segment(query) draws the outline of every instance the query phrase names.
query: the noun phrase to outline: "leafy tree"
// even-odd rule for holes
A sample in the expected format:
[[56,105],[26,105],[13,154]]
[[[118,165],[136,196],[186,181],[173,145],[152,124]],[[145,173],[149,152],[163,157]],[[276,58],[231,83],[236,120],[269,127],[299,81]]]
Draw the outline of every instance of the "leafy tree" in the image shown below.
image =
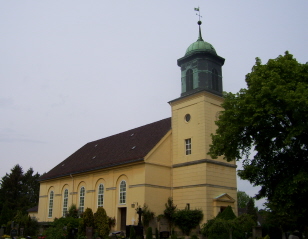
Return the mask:
[[16,215],[17,211],[21,211],[22,214],[26,214],[28,209],[38,205],[39,193],[39,184],[38,179],[40,175],[38,173],[34,174],[33,168],[28,169],[26,173],[24,173],[22,167],[16,164],[11,170],[9,174],[8,173],[1,179],[0,194],[0,211],[1,209],[0,218],[0,224],[7,223],[8,220],[12,220],[15,215]]
[[[80,220],[78,228],[78,234],[84,236],[86,235],[86,228],[88,227],[92,227],[94,230],[94,217],[92,209],[88,208],[86,208],[86,209],[82,215],[82,220]],[[77,213],[77,209],[76,207],[76,211]]]
[[86,227],[92,227],[93,229],[94,225],[94,217],[93,212],[91,208],[87,208],[84,213],[83,216],[83,220]]
[[192,210],[186,209],[182,210],[177,210],[174,216],[174,220],[176,225],[180,228],[184,235],[185,234],[187,236],[190,234],[191,230],[197,227],[202,220],[203,218],[203,212],[199,209]]
[[247,204],[247,214],[251,215],[253,220],[256,222],[257,222],[258,216],[257,217],[257,212],[258,212],[256,207],[255,206],[254,199],[252,198],[250,198]]
[[99,236],[104,238],[104,237],[108,236],[110,228],[109,230],[109,226],[108,219],[105,209],[102,207],[98,207],[97,211],[94,215],[94,222],[96,231]]
[[249,194],[248,196],[244,191],[237,191],[237,200],[238,208],[246,208],[248,202],[250,198]]
[[[216,135],[212,135],[212,142],[209,153],[213,158],[223,155],[225,160],[230,161],[244,158],[242,170],[238,174],[242,179],[247,180],[255,186],[262,186],[256,198],[268,197],[268,207],[278,215],[295,216],[296,223],[302,228],[308,224],[308,207],[303,207],[308,200],[308,102],[307,98],[308,92],[308,64],[301,64],[287,52],[283,55],[269,61],[263,65],[258,57],[251,73],[246,75],[247,89],[241,89],[237,94],[229,93],[224,94],[225,102],[221,105],[224,109],[216,123],[218,127]],[[251,158],[249,157],[251,150],[257,153]]]
[[149,225],[150,221],[154,219],[155,215],[155,213],[150,210],[146,204],[145,203],[142,209],[143,213],[142,214],[142,222],[144,227],[147,228]]
[[174,220],[176,219],[174,219],[177,206],[175,205],[174,205],[172,197],[169,197],[167,203],[165,204],[164,217],[168,220],[170,232],[171,232],[174,225]]

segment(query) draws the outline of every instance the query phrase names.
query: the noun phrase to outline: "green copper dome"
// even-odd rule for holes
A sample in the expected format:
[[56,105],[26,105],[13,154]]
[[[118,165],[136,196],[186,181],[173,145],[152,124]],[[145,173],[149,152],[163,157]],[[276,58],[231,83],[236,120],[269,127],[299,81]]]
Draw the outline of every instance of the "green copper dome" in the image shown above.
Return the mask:
[[185,55],[186,56],[192,53],[197,52],[209,52],[215,55],[217,55],[215,48],[209,43],[199,39],[198,40],[190,45],[187,49]]
[[199,19],[198,23],[199,27],[199,36],[197,41],[193,43],[188,47],[186,51],[185,56],[192,54],[196,52],[207,52],[211,53],[215,55],[217,55],[215,48],[209,43],[204,41],[202,38],[201,30],[200,26],[202,23]]

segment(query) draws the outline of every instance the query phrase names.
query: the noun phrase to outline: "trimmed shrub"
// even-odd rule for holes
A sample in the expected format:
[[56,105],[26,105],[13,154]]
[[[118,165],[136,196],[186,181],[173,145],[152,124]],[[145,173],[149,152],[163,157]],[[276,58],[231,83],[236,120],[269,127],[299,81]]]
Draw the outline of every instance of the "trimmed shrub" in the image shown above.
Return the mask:
[[181,210],[176,211],[175,216],[175,223],[187,237],[190,233],[192,229],[196,228],[202,220],[203,218],[203,212],[199,209],[192,210],[187,209]]
[[159,239],[159,233],[157,227],[155,230],[155,238],[158,239]]
[[152,228],[153,227],[148,227],[146,231],[146,239],[153,239]]
[[130,226],[130,239],[136,239],[136,234],[135,230],[133,226]]
[[94,215],[94,222],[97,234],[101,237],[103,238],[108,236],[109,232],[109,221],[105,210],[103,207],[99,207]]

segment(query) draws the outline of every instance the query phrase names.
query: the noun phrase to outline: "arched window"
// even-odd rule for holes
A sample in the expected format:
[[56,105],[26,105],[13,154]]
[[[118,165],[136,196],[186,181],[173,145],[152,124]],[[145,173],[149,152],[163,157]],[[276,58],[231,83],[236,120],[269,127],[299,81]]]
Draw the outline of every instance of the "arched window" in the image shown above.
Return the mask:
[[193,73],[192,69],[190,69],[186,71],[186,92],[192,90],[193,88]]
[[52,191],[51,190],[49,197],[49,202],[48,213],[48,217],[50,218],[52,217],[53,209],[54,192]]
[[125,181],[121,181],[120,186],[120,204],[125,204],[126,202],[126,183]]
[[98,188],[98,207],[103,207],[104,191],[104,185],[102,184],[100,184]]
[[216,91],[220,90],[219,89],[218,80],[218,73],[216,69],[214,68],[212,71],[212,89]]
[[84,208],[85,194],[85,188],[83,187],[82,186],[80,190],[79,205],[79,211],[80,213],[84,212]]
[[68,209],[68,189],[66,189],[64,190],[63,201],[63,217],[65,217],[67,213]]

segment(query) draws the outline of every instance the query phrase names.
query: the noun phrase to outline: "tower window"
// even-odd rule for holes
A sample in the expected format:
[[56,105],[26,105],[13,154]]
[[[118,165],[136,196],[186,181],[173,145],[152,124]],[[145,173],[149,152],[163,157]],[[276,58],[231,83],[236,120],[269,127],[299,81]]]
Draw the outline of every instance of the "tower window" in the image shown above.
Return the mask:
[[190,155],[191,153],[191,138],[187,139],[185,139],[185,147],[186,155]]
[[186,91],[189,91],[193,89],[193,73],[192,69],[190,69],[186,71]]
[[214,68],[212,71],[212,89],[216,91],[220,90],[219,89],[218,78],[218,73],[216,69]]

